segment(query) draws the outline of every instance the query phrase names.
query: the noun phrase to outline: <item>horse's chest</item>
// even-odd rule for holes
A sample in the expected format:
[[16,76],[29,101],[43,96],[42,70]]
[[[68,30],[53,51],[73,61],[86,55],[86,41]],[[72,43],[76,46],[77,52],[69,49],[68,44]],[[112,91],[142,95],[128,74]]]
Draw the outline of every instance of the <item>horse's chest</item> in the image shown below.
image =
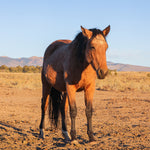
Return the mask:
[[94,69],[89,66],[88,68],[87,68],[82,72],[80,81],[76,84],[76,87],[78,90],[79,91],[83,89],[90,84],[94,82],[95,82],[96,78],[96,72],[93,70]]

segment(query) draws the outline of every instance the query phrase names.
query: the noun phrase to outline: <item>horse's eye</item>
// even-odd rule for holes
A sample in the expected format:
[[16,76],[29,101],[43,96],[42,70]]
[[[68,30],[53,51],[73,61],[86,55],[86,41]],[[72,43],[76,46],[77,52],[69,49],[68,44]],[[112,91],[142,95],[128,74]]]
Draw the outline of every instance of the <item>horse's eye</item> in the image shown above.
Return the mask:
[[95,47],[91,46],[90,49],[91,50],[95,50]]

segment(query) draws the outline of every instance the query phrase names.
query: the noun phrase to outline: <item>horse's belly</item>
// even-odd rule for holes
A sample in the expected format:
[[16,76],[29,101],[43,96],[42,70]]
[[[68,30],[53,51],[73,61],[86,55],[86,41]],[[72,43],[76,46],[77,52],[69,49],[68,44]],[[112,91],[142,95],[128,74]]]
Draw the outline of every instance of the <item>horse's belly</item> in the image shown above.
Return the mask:
[[48,66],[46,70],[47,70],[45,74],[45,76],[47,80],[50,84],[52,86],[56,89],[60,91],[65,91],[66,89],[64,78],[63,71],[56,71],[55,68],[54,70],[52,66]]

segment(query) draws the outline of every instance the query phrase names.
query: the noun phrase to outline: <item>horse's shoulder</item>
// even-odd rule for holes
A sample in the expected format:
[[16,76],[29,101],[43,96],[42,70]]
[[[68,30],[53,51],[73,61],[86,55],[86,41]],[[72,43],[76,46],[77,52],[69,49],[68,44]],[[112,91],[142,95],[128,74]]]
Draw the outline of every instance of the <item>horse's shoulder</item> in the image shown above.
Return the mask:
[[59,40],[55,41],[51,44],[49,45],[45,52],[44,56],[44,60],[46,60],[55,50],[61,46],[71,43],[71,40]]

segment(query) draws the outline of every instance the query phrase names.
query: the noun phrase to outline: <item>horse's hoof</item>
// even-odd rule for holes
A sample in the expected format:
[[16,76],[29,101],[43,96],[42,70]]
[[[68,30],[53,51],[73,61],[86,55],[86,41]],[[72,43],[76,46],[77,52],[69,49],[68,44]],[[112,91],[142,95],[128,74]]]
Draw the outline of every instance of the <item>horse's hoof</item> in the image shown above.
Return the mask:
[[95,139],[94,141],[90,141],[91,146],[92,145],[96,145],[97,143],[97,141]]
[[93,136],[89,141],[91,145],[93,145],[97,144],[97,142]]
[[44,133],[44,129],[40,129],[40,131],[39,138],[40,138],[44,139],[45,137]]
[[71,141],[69,135],[67,131],[62,130],[62,134],[65,139],[66,142],[70,142]]
[[80,145],[78,141],[77,140],[73,140],[72,142],[71,140],[71,144],[76,145],[74,146],[79,146]]
[[95,142],[96,141],[94,137],[90,138],[89,137],[89,142]]

